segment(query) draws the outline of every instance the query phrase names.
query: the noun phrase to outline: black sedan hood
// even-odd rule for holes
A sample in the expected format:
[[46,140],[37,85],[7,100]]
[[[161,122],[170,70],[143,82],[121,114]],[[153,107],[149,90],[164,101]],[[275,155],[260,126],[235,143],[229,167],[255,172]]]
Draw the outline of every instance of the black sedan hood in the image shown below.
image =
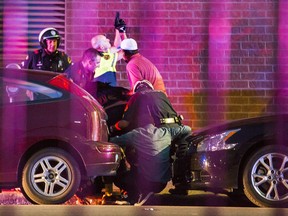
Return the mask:
[[283,114],[268,115],[250,118],[248,118],[236,120],[224,122],[217,124],[212,125],[193,131],[193,136],[203,135],[208,134],[212,134],[220,131],[232,129],[239,128],[256,125],[275,124],[279,123],[280,124],[284,124],[282,123],[288,122],[288,113],[281,113]]

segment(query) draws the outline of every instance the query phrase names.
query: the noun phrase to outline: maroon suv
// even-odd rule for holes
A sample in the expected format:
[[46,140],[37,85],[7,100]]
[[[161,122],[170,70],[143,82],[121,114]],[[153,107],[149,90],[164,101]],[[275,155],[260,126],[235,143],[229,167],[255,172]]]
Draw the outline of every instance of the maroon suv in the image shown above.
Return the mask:
[[20,187],[24,195],[30,202],[40,204],[56,204],[65,202],[74,195],[84,180],[98,176],[108,176],[115,175],[121,158],[121,153],[118,146],[107,142],[108,138],[106,121],[107,115],[98,102],[82,89],[63,76],[56,73],[49,72],[2,68],[0,74],[1,101],[0,110],[1,127],[0,144],[0,189]]

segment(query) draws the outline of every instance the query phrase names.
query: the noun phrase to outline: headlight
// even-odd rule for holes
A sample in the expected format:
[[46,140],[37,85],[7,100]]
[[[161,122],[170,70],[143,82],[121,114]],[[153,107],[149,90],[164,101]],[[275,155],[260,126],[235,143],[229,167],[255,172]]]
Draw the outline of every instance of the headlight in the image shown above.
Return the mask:
[[226,141],[232,136],[241,130],[242,129],[235,129],[233,130],[229,130],[222,133],[217,134],[206,137],[205,139],[198,144],[197,149],[198,152],[206,151],[214,151],[227,150],[232,148],[236,146],[239,143],[231,143],[227,144]]

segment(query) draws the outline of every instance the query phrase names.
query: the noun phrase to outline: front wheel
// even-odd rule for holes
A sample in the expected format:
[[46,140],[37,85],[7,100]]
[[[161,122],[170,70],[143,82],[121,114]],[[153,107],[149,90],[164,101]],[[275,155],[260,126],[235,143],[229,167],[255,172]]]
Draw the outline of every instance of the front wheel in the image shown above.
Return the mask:
[[60,204],[65,202],[71,198],[76,192],[80,184],[81,178],[79,167],[75,160],[67,153],[64,150],[55,148],[48,148],[40,151],[33,155],[27,162],[24,167],[22,175],[22,191],[24,195],[31,203],[38,204]]
[[263,207],[282,207],[287,206],[288,200],[288,149],[280,146],[267,146],[260,149],[255,153],[251,157],[246,165],[243,175],[243,180],[244,192],[248,199],[256,205]]

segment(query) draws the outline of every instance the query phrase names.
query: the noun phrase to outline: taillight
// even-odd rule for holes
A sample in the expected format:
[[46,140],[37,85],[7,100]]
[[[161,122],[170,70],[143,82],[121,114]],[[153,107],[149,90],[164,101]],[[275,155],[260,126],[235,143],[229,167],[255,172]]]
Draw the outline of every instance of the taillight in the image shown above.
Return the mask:
[[54,86],[65,90],[80,97],[84,98],[91,103],[92,106],[95,106],[103,112],[105,113],[104,109],[103,108],[96,99],[92,96],[86,91],[84,89],[77,85],[67,78],[65,74],[61,74],[48,81],[48,83]]
[[120,148],[119,146],[112,144],[102,144],[98,143],[96,146],[96,148],[97,148],[99,152],[105,153],[109,153],[116,152],[118,153]]
[[61,74],[62,75],[59,75],[48,81],[48,83],[52,85],[66,90],[69,91],[70,87],[70,85],[71,81],[67,79],[65,75]]
[[82,97],[87,95],[87,92],[83,89],[76,85],[63,74],[61,74],[48,81],[48,83],[56,87],[58,87],[65,90],[70,92],[78,96]]
[[108,117],[104,109],[99,103],[97,100],[92,97],[89,93],[79,86],[77,85],[67,78],[65,74],[60,74],[49,81],[48,83],[54,86],[65,90],[70,92],[71,93],[84,99],[80,101],[82,102],[84,107],[90,112],[91,118],[89,121],[90,129],[89,127],[90,130],[88,135],[90,139],[94,141],[103,140],[107,140],[108,138],[108,132],[107,135],[103,133],[103,129],[105,133],[107,132],[107,128],[106,121]]

